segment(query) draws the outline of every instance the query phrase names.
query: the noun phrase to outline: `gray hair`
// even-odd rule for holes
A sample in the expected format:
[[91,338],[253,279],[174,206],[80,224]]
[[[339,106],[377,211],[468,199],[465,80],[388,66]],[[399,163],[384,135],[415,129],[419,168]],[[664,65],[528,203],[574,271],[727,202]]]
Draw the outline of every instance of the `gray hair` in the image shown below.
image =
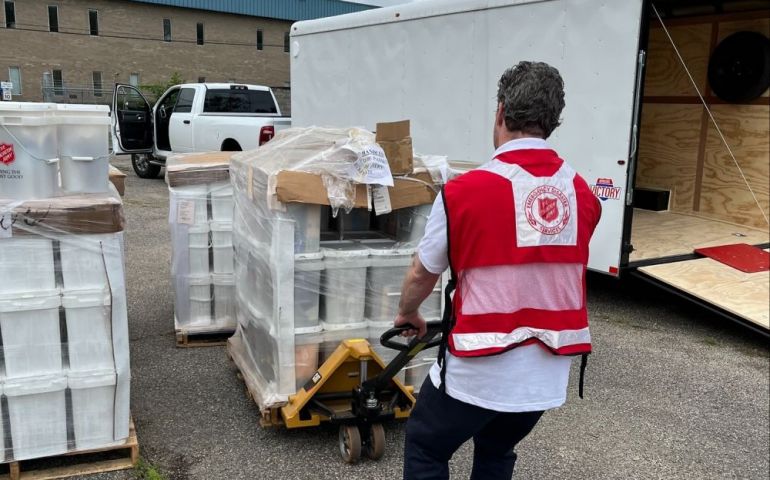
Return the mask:
[[560,124],[560,115],[565,105],[564,96],[564,83],[557,69],[545,63],[538,62],[523,61],[505,71],[498,82],[497,101],[502,104],[506,127],[510,131],[521,131],[528,134],[541,136],[547,139]]

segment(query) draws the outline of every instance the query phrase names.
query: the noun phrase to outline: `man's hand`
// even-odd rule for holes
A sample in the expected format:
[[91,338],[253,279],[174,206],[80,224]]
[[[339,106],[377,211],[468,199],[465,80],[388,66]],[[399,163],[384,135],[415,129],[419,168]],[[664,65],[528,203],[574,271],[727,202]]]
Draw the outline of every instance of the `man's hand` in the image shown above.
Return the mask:
[[393,325],[397,327],[409,324],[417,328],[411,328],[402,332],[401,336],[408,337],[416,335],[423,337],[427,332],[426,322],[419,312],[414,312],[406,314],[398,314]]

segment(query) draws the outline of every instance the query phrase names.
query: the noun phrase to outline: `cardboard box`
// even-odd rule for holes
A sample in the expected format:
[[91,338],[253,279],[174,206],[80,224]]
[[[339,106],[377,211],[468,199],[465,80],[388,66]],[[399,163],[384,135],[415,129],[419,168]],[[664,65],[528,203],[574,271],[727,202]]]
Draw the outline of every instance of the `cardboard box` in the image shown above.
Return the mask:
[[384,151],[393,176],[411,174],[413,170],[413,153],[412,140],[410,136],[410,120],[404,120],[402,121],[387,123],[378,123],[376,127],[376,142],[381,146]]
[[122,202],[119,197],[115,197],[109,194],[82,194],[46,199],[35,199],[22,202],[0,201],[0,210],[6,211],[11,209],[10,216],[13,235],[39,235],[50,236],[64,233],[69,234],[89,234],[116,233],[124,230],[125,220]]
[[118,192],[120,196],[124,196],[125,192],[125,182],[126,174],[110,164],[109,169],[109,181],[114,185]]
[[[282,171],[277,173],[276,186],[277,199],[285,204],[291,202],[324,205],[329,205],[327,192],[320,175],[310,173],[294,171]],[[435,199],[439,186],[435,185],[427,172],[401,177],[394,177],[394,187],[388,187],[391,207],[394,210],[419,205],[432,203]],[[362,184],[355,184],[356,192],[354,208],[367,208],[369,204],[366,185]]]
[[205,153],[181,154],[169,157],[166,168],[166,183],[171,187],[194,185],[229,181],[229,165],[231,157],[238,152],[207,152]]

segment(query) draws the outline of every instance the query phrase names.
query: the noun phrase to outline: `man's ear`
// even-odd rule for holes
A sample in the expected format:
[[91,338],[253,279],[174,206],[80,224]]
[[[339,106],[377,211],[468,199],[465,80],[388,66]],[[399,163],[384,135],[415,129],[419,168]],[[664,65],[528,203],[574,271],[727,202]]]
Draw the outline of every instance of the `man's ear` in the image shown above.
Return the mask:
[[499,102],[495,118],[495,122],[497,126],[503,126],[505,121],[504,110],[503,104]]

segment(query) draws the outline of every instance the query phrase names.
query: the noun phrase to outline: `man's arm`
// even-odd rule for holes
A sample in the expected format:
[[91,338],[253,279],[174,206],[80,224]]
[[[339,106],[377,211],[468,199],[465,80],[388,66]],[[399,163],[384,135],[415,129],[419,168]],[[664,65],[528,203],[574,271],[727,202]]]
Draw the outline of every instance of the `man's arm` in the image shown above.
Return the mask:
[[403,334],[406,336],[412,336],[416,334],[422,337],[427,331],[426,323],[418,311],[419,307],[422,303],[432,292],[440,276],[429,271],[424,267],[418,255],[415,255],[411,265],[405,277],[402,287],[399,305],[399,311],[394,323],[396,327],[407,324],[413,325],[417,329],[410,329]]

